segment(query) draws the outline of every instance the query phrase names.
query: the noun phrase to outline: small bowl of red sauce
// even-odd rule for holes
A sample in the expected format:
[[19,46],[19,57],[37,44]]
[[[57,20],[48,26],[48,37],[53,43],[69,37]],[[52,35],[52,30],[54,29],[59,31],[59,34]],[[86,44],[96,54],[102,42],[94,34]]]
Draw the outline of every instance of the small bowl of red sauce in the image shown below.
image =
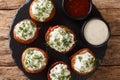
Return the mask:
[[64,11],[66,15],[73,19],[77,20],[81,20],[84,19],[88,16],[91,11],[92,7],[92,0],[63,0],[62,5]]

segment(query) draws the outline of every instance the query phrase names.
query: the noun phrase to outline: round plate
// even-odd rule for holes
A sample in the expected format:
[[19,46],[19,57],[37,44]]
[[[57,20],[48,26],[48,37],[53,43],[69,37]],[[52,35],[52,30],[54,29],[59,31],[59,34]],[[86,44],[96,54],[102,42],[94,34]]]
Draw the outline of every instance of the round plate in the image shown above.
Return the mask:
[[[16,24],[24,19],[31,19],[29,13],[29,7],[31,3],[34,0],[27,0],[25,4],[22,6],[20,8],[16,14],[11,25],[10,33],[9,36],[9,40],[11,52],[15,62],[17,65],[24,73],[30,80],[47,80],[47,73],[48,69],[54,62],[58,61],[62,61],[66,63],[70,68],[70,56],[74,53],[80,49],[84,48],[88,48],[94,52],[97,59],[98,60],[102,60],[105,54],[106,48],[107,48],[107,44],[100,47],[92,47],[88,45],[82,41],[81,36],[81,28],[84,22],[89,19],[92,18],[97,17],[103,19],[101,15],[94,5],[93,6],[92,10],[90,14],[86,19],[82,20],[74,20],[66,16],[62,8],[62,0],[53,0],[54,3],[56,8],[56,14],[53,19],[45,23],[36,23],[38,27],[41,27],[38,38],[32,43],[27,45],[22,44],[15,41],[13,37],[13,31],[14,27]],[[66,55],[62,54],[59,53],[52,49],[48,46],[46,45],[45,40],[45,34],[47,30],[50,26],[54,26],[55,25],[64,25],[69,27],[76,35],[77,40],[74,49],[67,54]],[[42,49],[48,53],[49,59],[48,65],[46,69],[40,73],[36,74],[32,74],[28,73],[23,69],[21,61],[21,56],[24,50],[29,47],[37,47]],[[72,73],[72,79],[70,80],[85,80],[90,76],[94,73],[91,73],[85,76],[80,76],[73,71],[71,69]],[[98,64],[97,67],[99,66]]]

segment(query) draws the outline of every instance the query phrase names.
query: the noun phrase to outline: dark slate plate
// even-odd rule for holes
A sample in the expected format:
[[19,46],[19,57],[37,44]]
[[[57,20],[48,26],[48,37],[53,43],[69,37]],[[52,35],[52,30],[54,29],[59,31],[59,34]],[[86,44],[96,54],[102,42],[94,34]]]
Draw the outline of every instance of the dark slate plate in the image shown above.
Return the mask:
[[[24,19],[31,19],[29,15],[29,7],[32,1],[33,0],[27,0],[25,4],[22,6],[20,8],[16,14],[11,25],[11,27],[9,37],[9,44],[13,58],[18,67],[19,67],[30,80],[47,80],[47,73],[48,69],[54,62],[59,61],[63,61],[70,66],[70,56],[74,53],[80,49],[85,48],[89,48],[94,52],[97,59],[98,60],[102,60],[105,54],[106,48],[107,48],[107,44],[100,47],[94,47],[87,45],[83,40],[82,42],[81,35],[81,28],[83,24],[85,21],[94,17],[97,17],[103,19],[103,18],[97,9],[93,4],[93,6],[92,10],[89,16],[85,19],[80,21],[74,20],[66,16],[63,11],[62,6],[62,0],[53,0],[54,3],[56,8],[56,14],[53,19],[46,23],[35,23],[39,26],[37,27],[41,27],[41,29],[39,33],[39,36],[33,43],[26,45],[16,42],[13,37],[13,30],[15,25],[19,22]],[[74,49],[71,51],[66,55],[61,54],[58,52],[57,52],[50,48],[46,45],[44,37],[46,32],[49,27],[55,25],[64,25],[69,27],[76,35],[77,41]],[[46,69],[40,73],[36,74],[31,74],[26,72],[23,68],[21,62],[21,56],[24,50],[29,47],[36,47],[40,48],[44,50],[48,53],[49,57],[49,61],[48,65]],[[70,80],[85,80],[90,76],[94,73],[89,74],[85,76],[80,76],[72,71],[71,69],[72,73],[72,79]],[[99,65],[98,63],[97,68]]]

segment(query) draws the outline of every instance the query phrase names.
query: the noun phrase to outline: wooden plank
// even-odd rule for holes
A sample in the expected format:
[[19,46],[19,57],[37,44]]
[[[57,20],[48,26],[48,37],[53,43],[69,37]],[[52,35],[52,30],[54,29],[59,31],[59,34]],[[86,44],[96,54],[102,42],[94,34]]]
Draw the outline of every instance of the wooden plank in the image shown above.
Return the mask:
[[102,66],[104,67],[99,67],[97,71],[88,79],[86,80],[120,80],[120,66]]
[[0,67],[0,80],[30,80],[25,76],[24,75],[22,71],[21,71],[16,67]]
[[2,39],[4,40],[0,39],[0,45],[2,45],[0,48],[0,66],[14,66],[15,64],[10,53],[11,53],[9,47],[9,45],[8,40]]
[[7,28],[9,29],[11,22],[17,10],[0,10],[0,27]]
[[[120,78],[120,66],[103,66],[99,67],[93,75],[89,78],[86,80],[119,80]],[[20,70],[15,66],[13,67],[0,67],[0,80],[30,80],[25,76],[24,75],[21,70]]]
[[101,8],[120,8],[120,0],[92,0],[93,2],[96,6],[96,7]]
[[8,39],[9,29],[7,28],[1,28],[0,26],[0,38],[1,40],[6,39]]
[[104,58],[102,66],[103,65],[120,65],[120,36],[112,36],[108,44],[108,48],[106,52],[106,54]]
[[18,9],[16,8],[20,7],[20,5],[24,3],[26,0],[0,0],[0,9]]
[[99,9],[99,11],[100,11],[102,15],[108,23],[111,29],[111,35],[120,35],[120,9]]

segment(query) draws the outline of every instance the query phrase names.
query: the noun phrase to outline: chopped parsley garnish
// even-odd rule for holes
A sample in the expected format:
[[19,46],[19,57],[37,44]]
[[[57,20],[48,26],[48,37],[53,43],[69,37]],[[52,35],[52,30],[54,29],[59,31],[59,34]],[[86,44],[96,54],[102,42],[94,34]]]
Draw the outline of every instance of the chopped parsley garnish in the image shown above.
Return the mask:
[[23,28],[21,27],[18,28],[21,30],[23,30]]
[[94,58],[91,58],[90,60],[90,64],[93,64],[94,62]]
[[82,59],[82,58],[80,55],[79,57],[80,63]]
[[67,47],[69,46],[69,41],[68,43],[67,39],[63,39],[62,42],[63,40],[63,45]]

